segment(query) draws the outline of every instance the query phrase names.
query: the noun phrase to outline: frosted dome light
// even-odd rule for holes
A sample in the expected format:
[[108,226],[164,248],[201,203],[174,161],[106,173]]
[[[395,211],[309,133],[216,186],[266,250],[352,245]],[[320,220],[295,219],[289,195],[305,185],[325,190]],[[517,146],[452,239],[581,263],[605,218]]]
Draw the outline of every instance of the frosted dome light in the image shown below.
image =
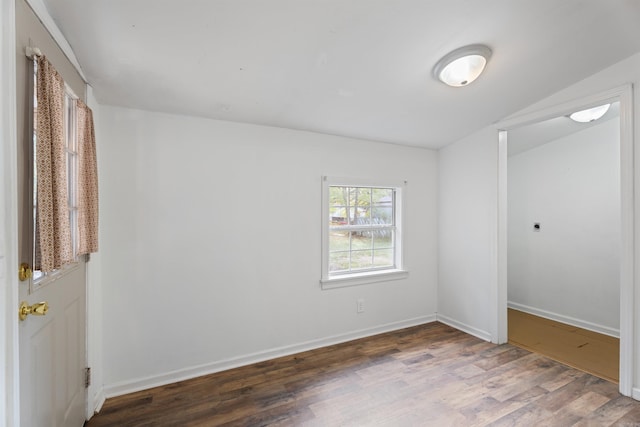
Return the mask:
[[599,119],[607,112],[610,107],[610,104],[605,104],[603,105],[587,109],[572,113],[569,117],[576,122],[585,123],[591,122]]
[[434,76],[441,81],[450,86],[459,87],[465,86],[477,79],[483,71],[492,53],[488,47],[483,45],[470,45],[455,50],[443,57],[435,66],[433,70]]

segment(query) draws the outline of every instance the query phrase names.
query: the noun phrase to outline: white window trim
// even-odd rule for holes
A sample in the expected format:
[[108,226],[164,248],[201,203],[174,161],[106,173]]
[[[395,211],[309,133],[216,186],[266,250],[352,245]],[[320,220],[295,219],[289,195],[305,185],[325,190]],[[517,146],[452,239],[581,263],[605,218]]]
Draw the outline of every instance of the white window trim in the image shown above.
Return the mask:
[[[322,210],[321,219],[322,241],[322,270],[320,282],[322,289],[329,289],[405,279],[409,274],[405,261],[404,235],[407,233],[406,224],[404,220],[404,208],[407,190],[407,181],[391,181],[375,179],[322,176]],[[396,237],[395,264],[397,268],[342,274],[329,276],[329,190],[329,186],[336,186],[394,188],[396,192],[396,200],[395,211],[397,232]]]

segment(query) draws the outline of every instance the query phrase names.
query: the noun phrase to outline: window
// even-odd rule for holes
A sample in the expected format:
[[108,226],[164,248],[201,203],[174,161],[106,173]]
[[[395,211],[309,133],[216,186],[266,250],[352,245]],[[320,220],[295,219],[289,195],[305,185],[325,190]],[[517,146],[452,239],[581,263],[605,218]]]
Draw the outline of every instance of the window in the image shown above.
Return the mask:
[[365,180],[323,177],[323,220],[322,224],[323,238],[323,269],[321,283],[324,288],[355,285],[373,282],[391,280],[406,277],[408,273],[403,269],[402,256],[402,204],[404,184],[388,184]]
[[[71,88],[65,85],[64,104],[64,133],[66,160],[68,207],[68,211],[71,235],[71,242],[73,259],[77,259],[78,237],[78,205],[77,201],[78,169],[77,128],[77,122],[76,97]],[[37,172],[36,145],[37,121],[35,117],[37,113],[37,97],[34,89],[33,102],[34,107],[33,116],[33,162],[33,223],[32,230],[34,231],[33,238],[34,243],[32,247],[35,249],[37,210]],[[33,275],[33,286],[41,286],[46,279],[56,277],[61,270],[57,270],[47,273],[40,271],[34,264]],[[34,88],[37,70],[34,65]],[[36,259],[35,252],[32,259]]]

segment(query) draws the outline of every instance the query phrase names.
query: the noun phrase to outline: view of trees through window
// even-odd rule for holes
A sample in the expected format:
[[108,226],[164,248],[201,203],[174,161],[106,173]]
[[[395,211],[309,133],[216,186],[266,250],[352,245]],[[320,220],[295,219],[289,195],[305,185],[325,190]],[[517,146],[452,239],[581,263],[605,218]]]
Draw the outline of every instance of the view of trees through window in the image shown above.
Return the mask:
[[395,193],[393,188],[329,186],[329,213],[330,217],[329,238],[329,273],[334,274],[381,269],[393,268],[395,263]]

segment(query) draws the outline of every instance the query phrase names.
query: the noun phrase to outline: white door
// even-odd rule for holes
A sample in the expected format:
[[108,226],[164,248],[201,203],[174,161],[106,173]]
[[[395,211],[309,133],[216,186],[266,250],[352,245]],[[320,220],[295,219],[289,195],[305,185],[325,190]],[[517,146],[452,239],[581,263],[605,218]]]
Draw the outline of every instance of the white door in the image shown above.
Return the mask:
[[80,262],[61,273],[60,277],[41,286],[34,285],[32,280],[23,281],[20,286],[20,301],[25,301],[29,306],[47,301],[48,309],[45,315],[29,314],[19,325],[20,354],[21,426],[26,427],[57,426],[81,427],[85,420],[86,393],[85,384],[86,337],[85,328],[86,307],[85,290],[85,262]]
[[[21,427],[81,427],[85,421],[87,394],[85,386],[86,348],[86,262],[80,257],[79,261],[37,280],[30,278],[19,283],[19,299],[29,307],[46,302],[49,307],[45,315],[38,315],[37,310],[19,322],[20,406]],[[18,159],[19,229],[19,252],[22,258],[21,262],[32,265],[33,241],[33,146],[33,140],[26,131],[27,136],[20,138],[19,145],[23,145]],[[23,101],[31,106],[30,93]],[[28,115],[24,122],[31,122]],[[20,115],[26,109],[18,109]],[[16,317],[20,310],[16,306]],[[72,156],[73,149],[68,149]]]

